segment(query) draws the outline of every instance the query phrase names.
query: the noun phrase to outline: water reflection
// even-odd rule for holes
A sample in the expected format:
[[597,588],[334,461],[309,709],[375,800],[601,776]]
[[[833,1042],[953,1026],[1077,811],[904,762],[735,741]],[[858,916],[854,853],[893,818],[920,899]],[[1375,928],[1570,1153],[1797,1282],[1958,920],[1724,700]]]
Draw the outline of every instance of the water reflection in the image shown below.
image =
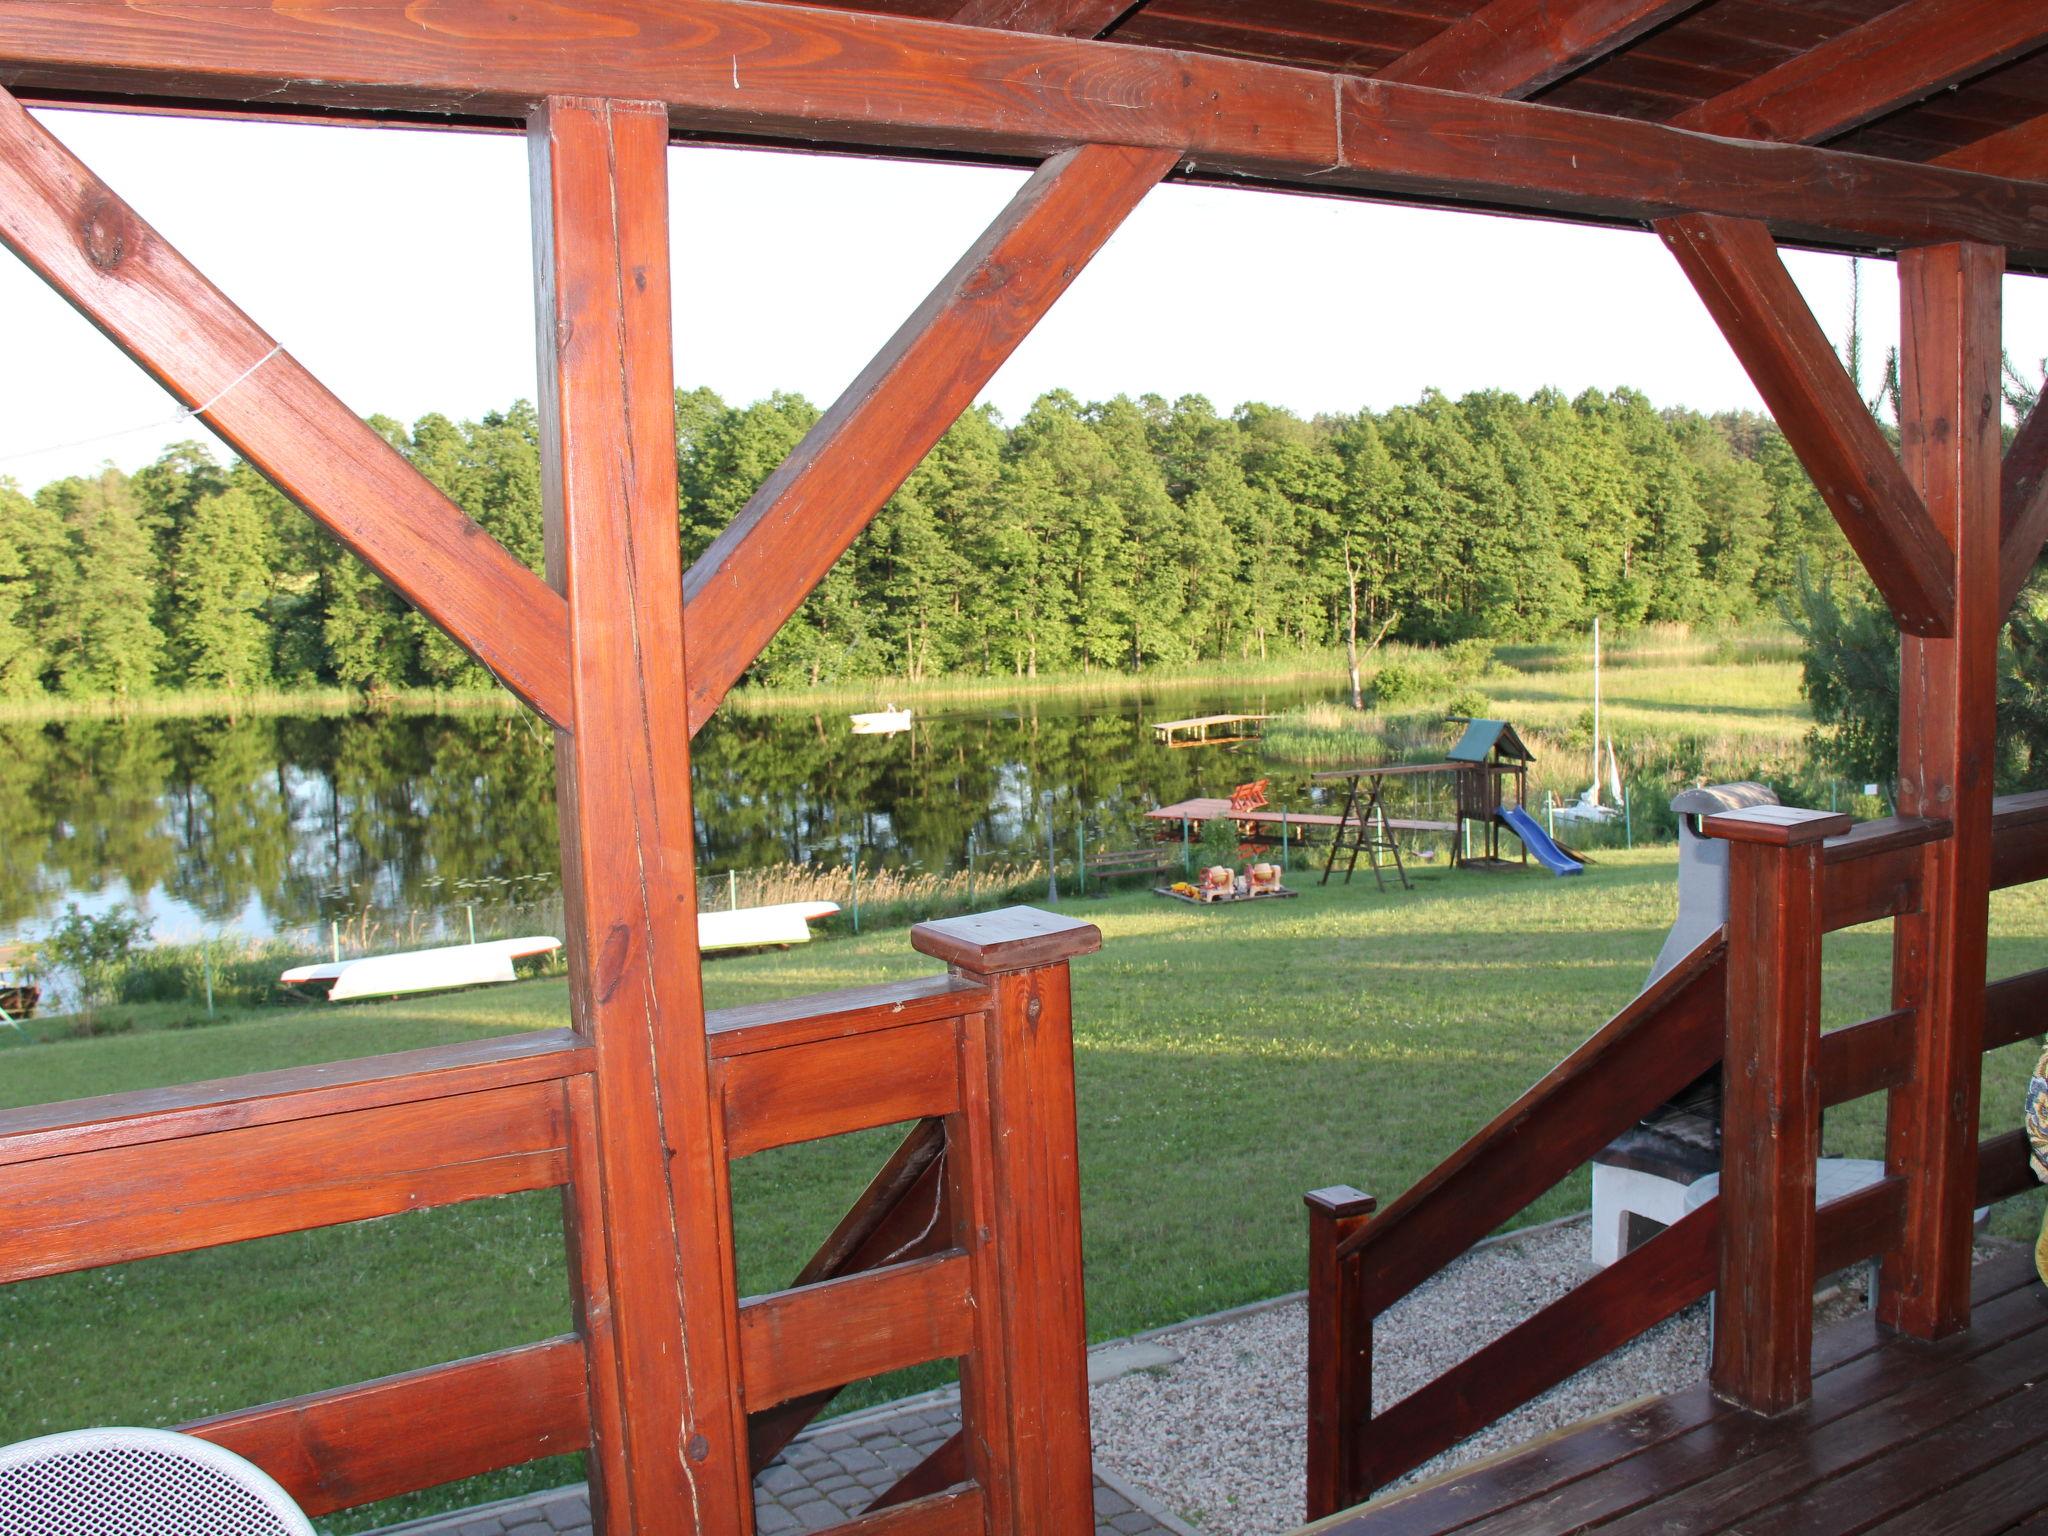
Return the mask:
[[[35,933],[69,899],[139,898],[165,939],[220,927],[260,936],[371,908],[401,910],[537,896],[559,884],[552,735],[525,713],[474,708],[449,714],[88,721],[0,725],[0,937]],[[980,854],[1025,861],[1045,855],[1045,797],[1051,795],[1052,837],[1065,863],[1084,817],[1091,843],[1137,844],[1145,808],[1270,774],[1273,803],[1309,807],[1307,774],[1262,762],[1255,747],[1169,751],[1154,744],[1146,720],[1218,710],[1279,708],[1318,693],[1267,689],[1260,697],[1202,698],[919,714],[912,731],[892,737],[853,737],[843,714],[723,715],[697,739],[693,772],[700,867],[707,875],[795,862],[839,868],[858,854],[863,864],[930,872],[960,869],[971,841]]]

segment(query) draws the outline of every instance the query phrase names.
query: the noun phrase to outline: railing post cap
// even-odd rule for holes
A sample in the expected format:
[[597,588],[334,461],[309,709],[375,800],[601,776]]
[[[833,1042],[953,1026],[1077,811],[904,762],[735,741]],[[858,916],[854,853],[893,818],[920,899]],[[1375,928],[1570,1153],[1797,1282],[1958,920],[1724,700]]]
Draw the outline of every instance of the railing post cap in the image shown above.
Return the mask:
[[972,974],[989,975],[1038,968],[1101,949],[1101,933],[1094,924],[1027,906],[1014,906],[995,911],[915,924],[910,935],[914,949]]
[[1336,1219],[1341,1219],[1372,1214],[1377,1210],[1377,1199],[1349,1185],[1337,1185],[1309,1191],[1303,1196],[1305,1205],[1314,1213]]
[[1791,847],[1820,842],[1850,831],[1855,824],[1849,815],[1781,805],[1760,805],[1707,816],[1703,823],[1704,835],[1722,840],[1778,847]]

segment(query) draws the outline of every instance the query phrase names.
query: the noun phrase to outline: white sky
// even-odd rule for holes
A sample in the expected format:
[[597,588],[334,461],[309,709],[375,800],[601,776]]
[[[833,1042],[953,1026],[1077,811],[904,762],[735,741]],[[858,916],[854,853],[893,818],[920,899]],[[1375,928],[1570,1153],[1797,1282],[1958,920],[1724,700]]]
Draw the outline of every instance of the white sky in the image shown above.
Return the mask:
[[[1013,421],[1042,390],[1063,385],[1087,400],[1122,392],[1205,393],[1223,410],[1252,398],[1310,413],[1409,403],[1425,389],[1639,387],[1657,404],[1716,409],[1761,403],[1665,250],[1648,234],[1219,189],[1164,187],[1153,193],[993,381],[985,396]],[[473,416],[535,393],[526,154],[521,137],[48,113],[38,114],[119,193],[360,414]],[[1022,178],[1015,172],[694,148],[671,152],[677,380],[743,402],[783,387],[829,403],[995,214]],[[0,472],[27,488],[110,461],[132,470],[198,427],[166,421],[177,405],[5,251],[0,251]],[[2007,278],[2006,344],[2024,364],[2048,355],[2048,281]],[[1792,252],[1787,261],[1830,336],[1848,331],[1847,260]],[[1898,325],[1893,267],[1863,265],[1869,389]],[[111,441],[54,447],[133,428]]]

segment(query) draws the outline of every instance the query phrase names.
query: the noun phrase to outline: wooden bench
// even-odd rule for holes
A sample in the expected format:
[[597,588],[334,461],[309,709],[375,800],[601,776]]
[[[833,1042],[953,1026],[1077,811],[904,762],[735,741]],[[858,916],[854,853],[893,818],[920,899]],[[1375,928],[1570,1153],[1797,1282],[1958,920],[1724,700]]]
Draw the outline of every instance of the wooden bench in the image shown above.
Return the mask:
[[1100,876],[1105,883],[1119,876],[1164,874],[1178,870],[1180,861],[1162,846],[1105,852],[1087,855],[1084,861],[1083,893],[1085,894],[1088,876]]

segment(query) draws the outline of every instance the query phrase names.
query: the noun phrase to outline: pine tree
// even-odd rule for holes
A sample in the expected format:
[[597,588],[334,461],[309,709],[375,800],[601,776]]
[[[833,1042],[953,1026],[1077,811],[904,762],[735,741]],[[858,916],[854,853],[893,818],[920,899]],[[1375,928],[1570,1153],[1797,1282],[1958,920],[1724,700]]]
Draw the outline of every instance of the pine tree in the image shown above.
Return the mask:
[[135,697],[154,689],[165,645],[152,617],[158,568],[144,517],[127,477],[110,466],[95,479],[60,482],[59,496],[74,558],[58,609],[64,615],[56,663],[60,690],[71,696]]
[[267,621],[270,584],[269,528],[262,508],[244,490],[232,486],[200,500],[186,519],[176,552],[172,654],[181,682],[190,687],[248,691],[269,683],[271,642]]

